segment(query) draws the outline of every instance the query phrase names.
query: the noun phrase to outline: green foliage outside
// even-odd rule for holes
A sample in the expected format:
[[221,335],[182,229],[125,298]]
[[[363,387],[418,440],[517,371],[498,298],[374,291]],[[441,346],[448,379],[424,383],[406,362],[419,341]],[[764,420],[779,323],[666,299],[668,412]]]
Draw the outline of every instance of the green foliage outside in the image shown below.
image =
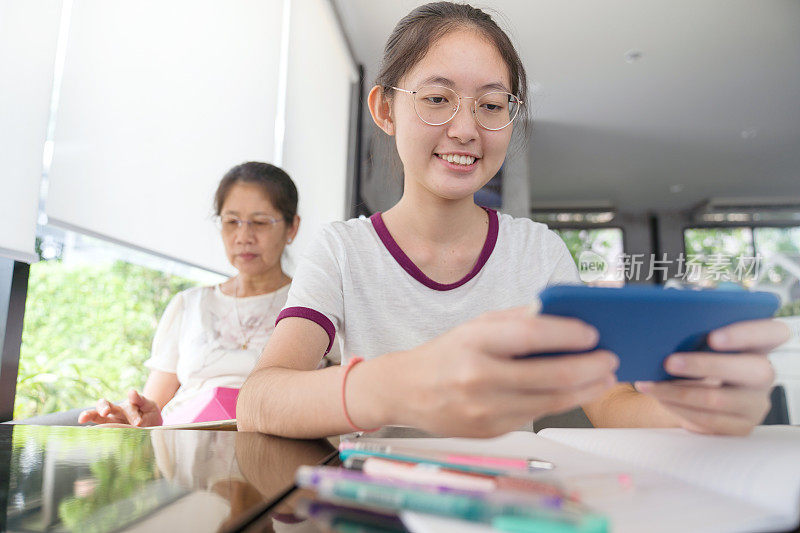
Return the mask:
[[753,273],[746,268],[742,268],[740,273],[736,273],[737,265],[745,264],[749,267],[754,256],[752,230],[748,227],[737,227],[733,228],[696,228],[684,230],[684,241],[687,265],[691,263],[702,265],[704,272],[719,272],[719,274],[708,274],[709,279],[728,279],[737,281],[741,278],[745,281],[752,281]]
[[[746,257],[760,256],[759,270],[767,267],[765,279],[773,283],[782,283],[790,274],[778,265],[769,265],[769,256],[774,253],[780,253],[792,257],[800,256],[800,228],[796,227],[785,228],[765,227],[754,228],[744,227],[734,228],[699,228],[687,229],[684,234],[686,252],[687,256],[695,255],[701,257],[700,263],[708,268],[713,262],[714,255],[730,260],[729,274],[733,274],[738,257]],[[746,285],[757,272],[753,271],[753,275],[744,280]]]
[[796,300],[791,302],[790,302],[782,307],[776,312],[775,316],[780,317],[796,316],[800,316],[800,300]]
[[580,266],[580,256],[582,252],[589,250],[604,258],[609,266],[608,272],[598,281],[611,281],[619,276],[617,265],[619,264],[623,250],[623,231],[619,228],[601,228],[597,229],[559,229],[553,230],[563,239],[576,265]]
[[15,419],[93,405],[98,398],[122,399],[129,388],[142,388],[148,373],[143,363],[149,356],[152,339],[159,319],[172,295],[196,284],[191,281],[143,267],[119,261],[112,264],[67,266],[59,261],[48,261],[31,265],[14,414]]
[[[797,258],[800,254],[800,227],[791,227],[789,228],[756,228],[754,231],[754,239],[757,252],[762,255],[768,256],[773,253],[780,253],[790,257]],[[778,265],[774,265],[767,271],[766,275],[769,280],[774,283],[782,283],[791,275],[785,269]]]
[[579,262],[579,257],[582,251],[591,250],[604,257],[609,261],[613,259],[608,255],[616,248],[622,249],[622,231],[618,228],[603,228],[601,229],[560,229],[554,230],[562,239],[565,243],[577,266]]

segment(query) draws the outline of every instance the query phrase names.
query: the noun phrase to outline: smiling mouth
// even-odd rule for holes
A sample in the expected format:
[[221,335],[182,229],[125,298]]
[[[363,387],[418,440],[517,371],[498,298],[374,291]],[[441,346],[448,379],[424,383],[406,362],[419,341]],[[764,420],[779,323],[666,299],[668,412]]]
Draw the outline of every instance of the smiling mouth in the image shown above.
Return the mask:
[[447,154],[440,154],[436,153],[435,155],[439,158],[450,163],[458,165],[469,166],[473,164],[478,158],[469,155]]

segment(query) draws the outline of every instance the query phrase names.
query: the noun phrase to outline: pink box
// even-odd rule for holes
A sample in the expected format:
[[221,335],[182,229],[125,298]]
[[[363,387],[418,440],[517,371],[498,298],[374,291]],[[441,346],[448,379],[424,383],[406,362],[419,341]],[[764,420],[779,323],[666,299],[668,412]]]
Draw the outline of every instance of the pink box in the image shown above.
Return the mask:
[[235,408],[239,392],[237,388],[217,387],[197,395],[188,403],[168,414],[163,420],[164,425],[184,424],[188,423],[235,419]]

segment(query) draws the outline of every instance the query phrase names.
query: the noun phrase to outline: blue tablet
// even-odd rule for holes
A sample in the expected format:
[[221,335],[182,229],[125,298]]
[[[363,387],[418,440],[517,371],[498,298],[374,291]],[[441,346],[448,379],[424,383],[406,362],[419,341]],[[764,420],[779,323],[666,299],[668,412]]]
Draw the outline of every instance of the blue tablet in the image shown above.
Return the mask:
[[[563,285],[548,288],[540,294],[543,314],[578,318],[596,327],[600,334],[598,349],[607,349],[617,354],[621,362],[616,374],[620,382],[674,380],[664,369],[663,364],[667,356],[675,352],[698,351],[710,351],[706,343],[706,336],[714,329],[740,321],[772,317],[779,306],[779,300],[775,294],[760,292],[701,290],[682,290],[635,286],[620,288],[605,288]],[[535,357],[555,354],[530,354]]]

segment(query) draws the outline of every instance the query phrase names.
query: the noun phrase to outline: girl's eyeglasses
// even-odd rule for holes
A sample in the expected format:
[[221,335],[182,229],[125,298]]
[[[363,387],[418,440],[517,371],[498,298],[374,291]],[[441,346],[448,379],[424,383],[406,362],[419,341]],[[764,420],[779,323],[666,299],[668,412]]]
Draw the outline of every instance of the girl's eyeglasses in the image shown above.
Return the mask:
[[439,86],[424,86],[415,91],[394,87],[390,88],[413,96],[414,109],[417,115],[424,123],[434,126],[446,124],[457,114],[462,99],[473,99],[472,113],[477,123],[486,130],[495,131],[501,130],[510,125],[518,114],[520,108],[523,103],[519,98],[509,93],[500,91],[492,91],[478,97],[472,97],[460,96],[453,90],[447,87]]

